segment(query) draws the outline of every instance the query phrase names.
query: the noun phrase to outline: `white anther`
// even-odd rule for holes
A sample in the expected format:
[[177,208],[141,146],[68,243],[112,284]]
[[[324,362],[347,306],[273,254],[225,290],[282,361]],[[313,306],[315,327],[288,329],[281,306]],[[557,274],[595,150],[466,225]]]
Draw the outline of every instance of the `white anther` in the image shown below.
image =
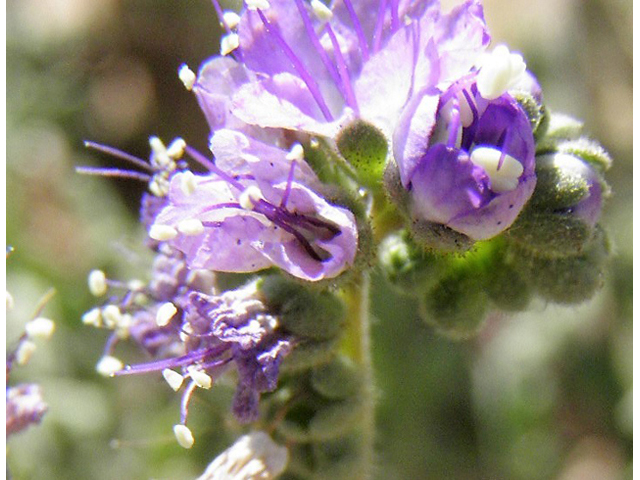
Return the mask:
[[229,54],[239,47],[240,42],[239,39],[239,35],[235,33],[230,33],[220,38],[220,53],[223,57]]
[[166,302],[159,308],[156,314],[156,324],[161,327],[168,325],[172,318],[177,313],[177,309],[175,305],[171,302]]
[[198,369],[195,367],[189,367],[188,370],[189,375],[194,382],[195,382],[198,387],[205,389],[210,389],[213,383],[212,378],[208,374],[203,371]]
[[82,317],[83,324],[87,325],[91,325],[97,327],[102,327],[102,314],[100,308],[95,308],[85,313]]
[[188,196],[193,194],[197,188],[196,177],[191,171],[185,171],[181,177],[180,187],[183,193]]
[[178,235],[178,231],[174,228],[168,225],[153,224],[149,231],[149,237],[155,240],[160,241],[166,241],[174,239]]
[[160,197],[164,197],[168,194],[169,190],[169,183],[167,179],[162,175],[154,175],[153,180],[149,184],[149,189],[155,196]]
[[20,365],[24,365],[28,363],[36,349],[37,348],[35,343],[29,340],[26,340],[21,342],[15,354],[16,362]]
[[239,202],[242,208],[248,210],[252,210],[257,203],[263,198],[262,194],[259,188],[255,185],[251,185],[242,192],[239,197]]
[[496,148],[488,147],[477,147],[471,153],[471,161],[475,164],[483,168],[491,180],[491,190],[497,193],[502,193],[514,190],[518,185],[520,177],[524,170],[522,164],[512,156],[505,154]]
[[32,339],[37,338],[50,339],[55,330],[55,323],[50,319],[42,317],[39,317],[32,320],[25,325],[25,331],[28,337]]
[[187,90],[191,91],[196,82],[197,76],[186,64],[182,64],[179,69],[178,74],[179,78],[182,82]]
[[172,162],[172,160],[168,153],[167,149],[161,139],[155,136],[149,137],[149,144],[151,148],[152,152],[152,163],[157,166],[161,168],[165,168],[169,166]]
[[116,335],[121,339],[127,339],[130,335],[130,329],[133,324],[133,316],[129,314],[125,313],[121,317],[119,322],[115,330]]
[[149,139],[149,144],[151,149],[154,154],[166,154],[166,147],[163,142],[159,137],[155,136],[151,136]]
[[246,0],[245,2],[249,10],[258,10],[256,9],[265,10],[269,8],[270,8],[270,3],[266,0]]
[[200,220],[195,218],[186,219],[178,223],[177,228],[179,232],[185,235],[190,236],[196,236],[202,234],[204,231],[204,225]]
[[185,140],[181,138],[176,138],[167,148],[167,155],[173,159],[178,159],[182,157],[184,153],[187,146]]
[[12,310],[14,306],[15,302],[13,297],[9,291],[6,291],[6,307],[7,311]]
[[185,378],[179,373],[166,367],[162,372],[164,378],[171,388],[175,391],[179,390]]
[[104,295],[107,291],[108,287],[106,280],[106,277],[104,272],[100,270],[92,270],[88,276],[88,284],[91,294],[97,297]]
[[102,309],[102,315],[105,324],[107,328],[114,328],[120,323],[122,315],[119,308],[115,305],[108,305]]
[[287,154],[285,158],[290,161],[295,160],[303,160],[304,158],[304,151],[303,147],[300,143],[297,143],[293,144],[290,150]]
[[107,377],[112,377],[117,372],[123,369],[124,367],[123,363],[117,358],[109,355],[105,355],[98,363],[96,367],[96,371],[101,375]]
[[144,289],[145,288],[145,284],[142,280],[138,279],[132,279],[127,282],[127,288],[131,291],[140,291]]
[[192,447],[194,443],[194,438],[192,433],[186,425],[178,424],[173,427],[174,434],[180,446],[184,448],[188,449]]
[[318,0],[311,0],[311,6],[314,13],[317,18],[322,21],[329,21],[333,18],[333,13],[330,8],[325,5],[322,1]]
[[526,65],[521,54],[511,53],[505,45],[498,45],[492,52],[484,57],[477,78],[477,83],[478,91],[482,97],[488,100],[492,100],[499,97],[518,82],[526,69]]
[[240,21],[240,17],[236,12],[232,11],[226,11],[224,12],[223,13],[223,21],[226,26],[230,29],[234,29],[239,25]]

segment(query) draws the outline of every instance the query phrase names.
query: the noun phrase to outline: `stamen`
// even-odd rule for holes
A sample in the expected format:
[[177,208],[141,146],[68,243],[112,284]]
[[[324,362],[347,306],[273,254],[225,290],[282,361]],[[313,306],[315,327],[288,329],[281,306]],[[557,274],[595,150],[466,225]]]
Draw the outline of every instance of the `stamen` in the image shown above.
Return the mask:
[[197,188],[196,177],[190,170],[186,170],[183,174],[180,186],[183,193],[188,196],[193,194]]
[[194,391],[197,385],[194,381],[191,381],[183,393],[181,404],[181,420],[182,424],[185,424],[187,419],[188,413],[188,407]]
[[108,287],[105,273],[100,270],[92,270],[88,276],[88,286],[90,291],[94,296],[99,297],[106,294]]
[[222,15],[222,21],[223,25],[232,30],[236,28],[239,24],[241,19],[237,13],[233,11],[224,11]]
[[369,57],[369,51],[366,38],[365,38],[363,30],[356,13],[350,0],[343,0],[344,4],[347,9],[350,18],[354,27],[362,52],[364,62],[368,61]]
[[121,313],[119,307],[113,304],[105,306],[102,310],[102,317],[104,320],[107,328],[114,328],[120,321]]
[[373,36],[373,44],[372,48],[373,52],[378,52],[382,38],[382,30],[384,25],[384,21],[385,13],[387,6],[387,0],[381,0],[379,6],[377,20]]
[[37,347],[35,343],[29,340],[25,340],[20,343],[16,352],[15,353],[15,359],[18,364],[23,366],[26,365],[31,358]]
[[206,389],[210,389],[213,385],[213,381],[211,377],[205,372],[201,370],[196,367],[188,367],[187,370],[191,378],[196,384],[200,388]]
[[349,106],[358,114],[359,110],[355,95],[352,88],[347,66],[336,37],[329,24],[325,27],[331,41],[334,51],[339,74],[341,82],[340,83],[342,93],[348,106]]
[[521,163],[513,157],[495,148],[489,147],[476,147],[471,154],[471,161],[475,164],[483,168],[491,180],[491,190],[497,193],[502,193],[514,190],[518,185],[520,176],[523,174],[524,169]]
[[190,449],[194,443],[194,438],[192,433],[187,426],[182,424],[178,424],[173,427],[174,434],[180,446],[186,449]]
[[258,9],[257,12],[266,30],[276,41],[282,50],[292,63],[294,67],[306,85],[309,91],[318,105],[325,119],[330,122],[333,121],[333,117],[321,93],[318,85],[316,81],[309,73],[282,36],[274,27],[265,16],[261,9]]
[[159,327],[163,327],[168,325],[173,317],[177,313],[177,309],[175,305],[171,302],[166,302],[161,306],[156,313],[156,323]]
[[294,161],[300,161],[304,159],[304,150],[303,146],[299,143],[294,143],[291,148],[290,150],[285,157],[287,160]]
[[162,371],[162,375],[167,382],[174,391],[178,391],[180,388],[185,378],[179,373],[168,368]]
[[230,344],[222,344],[206,349],[200,350],[196,350],[180,357],[175,358],[171,358],[135,365],[127,365],[116,373],[116,376],[145,373],[150,373],[164,370],[166,368],[175,368],[185,366],[201,360],[209,356],[216,357],[222,354],[230,348]]
[[100,308],[95,308],[85,313],[82,317],[82,323],[86,325],[91,325],[97,327],[102,327],[102,316]]
[[97,372],[101,375],[107,377],[111,377],[115,376],[116,372],[122,370],[123,366],[121,361],[115,357],[111,356],[104,356],[98,363],[96,367]]
[[262,193],[259,188],[255,185],[251,185],[242,192],[239,197],[239,203],[242,208],[246,210],[253,210],[255,206],[259,201],[263,199]]
[[177,228],[179,232],[185,235],[190,236],[198,236],[204,232],[204,226],[200,220],[195,218],[186,219],[178,223]]
[[256,10],[266,10],[270,8],[270,3],[266,0],[246,0],[245,2],[247,6],[248,9],[253,11]]
[[166,241],[174,239],[178,235],[178,231],[174,228],[168,225],[163,225],[155,224],[150,227],[149,233],[149,237],[155,240],[160,241]]
[[245,187],[239,182],[216,166],[214,163],[209,160],[203,155],[191,147],[186,146],[185,150],[192,158],[209,170],[217,175],[223,180],[230,184],[240,191],[244,191]]
[[477,84],[480,95],[487,100],[492,100],[498,98],[503,94],[511,87],[518,82],[520,78],[526,69],[526,65],[521,55],[510,52],[506,46],[502,45],[498,45],[491,54],[485,56],[477,76]]
[[187,90],[190,91],[192,90],[196,82],[197,78],[196,74],[185,64],[182,64],[179,69],[178,74],[179,78],[182,82]]
[[294,171],[297,164],[297,160],[293,160],[291,164],[290,170],[289,172],[286,186],[285,191],[281,200],[280,207],[285,208],[288,201],[288,198],[290,194],[294,176]]
[[152,177],[151,176],[140,172],[125,170],[114,168],[86,167],[76,167],[75,169],[77,173],[89,175],[94,175],[106,177],[110,177],[127,178],[142,181],[146,183],[150,181]]
[[186,143],[184,139],[180,138],[176,138],[167,148],[167,153],[169,157],[175,160],[181,158],[184,154],[185,149],[186,147]]
[[84,142],[85,147],[100,151],[107,154],[131,163],[149,172],[153,172],[152,167],[145,161],[127,153],[115,148],[89,141]]
[[232,27],[227,23],[225,19],[225,15],[218,1],[219,0],[211,0],[217,15],[223,26],[227,32],[227,33],[231,33],[231,31]]
[[239,35],[236,33],[230,33],[220,38],[220,55],[224,56],[228,55],[239,47],[240,43]]
[[331,9],[325,5],[322,1],[318,0],[311,0],[310,4],[315,15],[319,20],[326,22],[330,21],[333,17],[333,13]]
[[38,317],[28,322],[25,326],[25,331],[28,337],[32,339],[39,338],[50,339],[55,329],[55,323],[50,319],[42,317]]

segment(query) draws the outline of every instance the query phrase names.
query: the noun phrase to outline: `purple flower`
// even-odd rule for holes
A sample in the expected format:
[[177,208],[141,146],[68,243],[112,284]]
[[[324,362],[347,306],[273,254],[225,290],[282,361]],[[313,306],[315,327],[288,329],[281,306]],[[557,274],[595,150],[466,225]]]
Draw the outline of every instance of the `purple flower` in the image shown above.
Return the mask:
[[21,384],[14,387],[7,388],[6,395],[6,435],[8,436],[19,432],[31,425],[40,423],[48,408],[43,400],[40,386],[36,384]]
[[215,164],[190,149],[187,151],[210,169],[210,174],[194,175],[189,172],[180,172],[171,177],[167,205],[157,216],[150,230],[150,237],[164,241],[185,254],[189,267],[231,272],[250,272],[276,266],[299,278],[312,281],[335,277],[352,264],[356,255],[358,235],[354,215],[347,209],[330,204],[316,192],[323,188],[315,175],[302,159],[302,148],[295,144],[290,152],[267,145],[241,133],[228,130],[220,130],[212,137],[211,147],[215,157]]

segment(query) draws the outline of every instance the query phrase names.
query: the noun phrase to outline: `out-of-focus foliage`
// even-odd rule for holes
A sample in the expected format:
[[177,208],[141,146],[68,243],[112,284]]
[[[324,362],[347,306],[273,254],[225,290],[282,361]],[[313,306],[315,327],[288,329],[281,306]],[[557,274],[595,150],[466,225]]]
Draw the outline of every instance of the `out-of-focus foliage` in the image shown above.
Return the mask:
[[[144,0],[9,0],[7,12],[7,242],[16,248],[7,265],[7,283],[17,306],[8,313],[7,339],[17,338],[41,296],[53,285],[58,293],[45,312],[58,322],[55,337],[40,349],[29,366],[15,370],[10,382],[39,382],[50,408],[41,425],[10,439],[7,464],[15,479],[191,478],[197,476],[217,453],[229,446],[236,434],[223,417],[232,391],[224,388],[198,393],[191,411],[191,424],[200,434],[193,450],[185,451],[177,445],[170,430],[178,415],[178,397],[156,377],[104,379],[95,374],[94,363],[100,358],[106,334],[82,325],[79,317],[96,303],[86,288],[86,274],[93,268],[102,268],[113,278],[130,278],[148,271],[149,256],[142,247],[143,233],[135,218],[142,185],[126,180],[113,181],[76,175],[75,165],[108,165],[116,161],[83,149],[85,138],[112,145],[146,158],[148,136],[155,133],[168,141],[179,135],[201,150],[207,147],[207,125],[195,102],[177,78],[177,67],[184,61],[194,68],[218,49],[219,27],[210,1]],[[492,317],[478,339],[456,344],[437,336],[418,317],[417,306],[393,293],[381,278],[375,282],[373,338],[378,397],[378,478],[419,479],[511,478],[616,479],[630,474],[632,437],[631,208],[632,137],[631,88],[631,1],[486,0],[486,19],[496,41],[522,52],[531,70],[537,73],[549,106],[585,120],[587,133],[601,141],[616,161],[608,176],[615,195],[608,201],[603,222],[612,236],[616,252],[603,290],[592,302],[569,309],[535,303],[527,314]],[[138,352],[124,350],[121,357],[136,360]]]

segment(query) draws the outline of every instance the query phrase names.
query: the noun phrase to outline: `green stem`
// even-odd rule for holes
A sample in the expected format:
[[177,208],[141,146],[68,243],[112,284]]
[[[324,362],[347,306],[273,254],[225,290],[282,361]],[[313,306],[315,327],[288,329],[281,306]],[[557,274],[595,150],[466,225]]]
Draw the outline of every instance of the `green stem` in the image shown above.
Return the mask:
[[358,364],[362,380],[361,405],[362,425],[362,441],[361,474],[356,478],[365,480],[372,478],[373,474],[375,427],[375,411],[373,382],[374,382],[370,335],[369,294],[370,286],[369,271],[362,271],[358,276],[349,286],[345,288],[344,297],[347,308],[347,325],[342,347],[342,351]]

